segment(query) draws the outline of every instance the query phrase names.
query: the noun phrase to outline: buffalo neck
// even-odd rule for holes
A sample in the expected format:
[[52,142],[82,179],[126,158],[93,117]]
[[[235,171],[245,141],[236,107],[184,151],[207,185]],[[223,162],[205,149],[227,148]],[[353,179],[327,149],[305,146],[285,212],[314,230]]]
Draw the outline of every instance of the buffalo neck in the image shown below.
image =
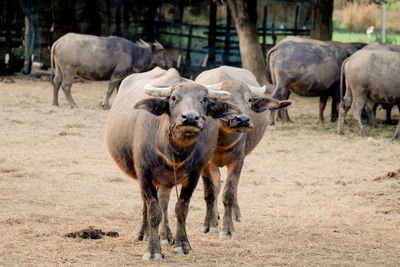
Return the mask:
[[192,140],[188,142],[177,137],[173,133],[170,129],[169,123],[166,123],[166,131],[160,131],[158,141],[160,146],[160,150],[162,150],[163,154],[170,160],[177,163],[183,163],[186,159],[190,157],[194,150],[200,137],[199,135],[196,140]]

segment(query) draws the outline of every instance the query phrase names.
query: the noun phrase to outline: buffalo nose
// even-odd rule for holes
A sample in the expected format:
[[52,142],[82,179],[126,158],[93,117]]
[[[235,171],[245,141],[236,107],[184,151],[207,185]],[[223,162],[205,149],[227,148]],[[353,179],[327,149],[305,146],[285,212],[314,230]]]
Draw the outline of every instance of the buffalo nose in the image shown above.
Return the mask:
[[250,121],[250,117],[245,115],[240,115],[242,116],[238,116],[237,119],[242,122],[249,122]]
[[189,112],[191,113],[182,114],[181,116],[184,122],[189,122],[187,123],[193,122],[191,123],[198,122],[200,118],[200,114],[193,112]]

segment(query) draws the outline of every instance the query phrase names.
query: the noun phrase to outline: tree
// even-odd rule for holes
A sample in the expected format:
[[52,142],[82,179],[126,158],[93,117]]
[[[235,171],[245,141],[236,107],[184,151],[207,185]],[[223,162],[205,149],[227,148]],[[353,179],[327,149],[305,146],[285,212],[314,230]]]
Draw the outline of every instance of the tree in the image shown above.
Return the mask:
[[239,46],[243,68],[244,68],[250,71],[254,74],[261,85],[269,85],[265,67],[265,60],[258,38],[256,26],[256,17],[257,0],[251,0],[246,1],[242,0],[228,0],[227,2],[236,30],[239,40]]
[[313,23],[310,35],[312,39],[324,40],[324,41],[332,39],[332,24],[333,4],[333,0],[312,0],[311,9],[312,7],[312,23]]

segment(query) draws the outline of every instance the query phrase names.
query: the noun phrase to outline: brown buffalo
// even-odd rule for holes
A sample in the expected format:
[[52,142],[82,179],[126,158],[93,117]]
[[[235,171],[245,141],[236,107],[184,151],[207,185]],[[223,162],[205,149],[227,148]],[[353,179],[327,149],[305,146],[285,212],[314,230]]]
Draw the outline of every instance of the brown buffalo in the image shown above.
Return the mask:
[[[185,225],[191,196],[198,182],[202,169],[212,157],[216,146],[218,135],[218,127],[216,118],[228,118],[240,112],[234,105],[222,100],[231,97],[227,91],[216,91],[195,83],[185,81],[175,69],[165,70],[156,68],[151,71],[139,74],[134,74],[124,79],[108,118],[106,128],[106,141],[109,152],[116,163],[123,171],[131,177],[138,180],[141,189],[143,201],[143,220],[142,227],[139,233],[139,239],[149,235],[148,251],[142,258],[158,260],[162,258],[158,229],[168,202],[163,201],[165,192],[169,192],[173,186],[181,184],[182,188],[175,209],[177,220],[177,228],[175,238],[175,250],[180,253],[189,254],[191,250],[186,233]],[[152,98],[146,98],[146,94],[156,96]]]
[[158,66],[163,68],[168,67],[169,63],[164,48],[158,43],[134,43],[124,38],[112,36],[108,37],[101,37],[83,34],[69,33],[56,40],[51,48],[51,64],[55,66],[55,76],[53,80],[54,91],[53,94],[53,105],[58,105],[58,91],[61,86],[72,108],[77,107],[71,95],[71,85],[76,74],[83,78],[93,80],[110,80],[106,96],[102,106],[105,110],[109,108],[109,99],[115,88],[118,88],[123,78],[132,73],[140,72],[148,70]]
[[[303,96],[310,97],[320,97],[319,114],[319,121],[324,122],[323,113],[328,97],[332,97],[331,121],[335,121],[337,117],[337,103],[339,103],[340,75],[340,71],[341,65],[344,60],[363,46],[363,44],[354,43],[348,44],[337,42],[329,42],[309,39],[296,37],[287,37],[276,45],[268,52],[267,59],[272,81],[275,88],[272,97],[279,100],[288,99],[290,92]],[[284,122],[290,121],[286,109],[279,112]],[[270,123],[274,125],[274,116],[275,112],[271,112],[271,119]]]
[[217,200],[221,185],[219,168],[226,166],[228,170],[228,174],[223,194],[223,202],[225,210],[223,218],[221,237],[229,235],[235,239],[237,235],[235,231],[232,217],[237,221],[241,221],[241,215],[239,205],[237,199],[237,188],[245,156],[249,154],[256,146],[263,136],[267,126],[267,114],[266,110],[276,110],[290,105],[291,101],[278,101],[264,96],[265,87],[260,87],[254,75],[246,69],[223,66],[218,68],[202,72],[194,81],[204,85],[222,82],[222,89],[231,93],[231,102],[240,109],[240,115],[231,120],[220,119],[217,147],[211,160],[205,167],[202,174],[204,189],[204,196],[206,203],[207,210],[203,230],[205,232],[217,232],[218,218]]
[[[360,132],[361,136],[368,136],[362,124],[361,115],[363,109],[368,99],[378,104],[397,105],[400,112],[400,81],[399,77],[400,69],[400,53],[391,51],[381,50],[374,50],[362,49],[354,54],[342,64],[342,73],[346,86],[346,93],[340,105],[338,125],[338,133],[343,135],[343,128],[344,120],[348,110],[353,107],[353,114]],[[400,138],[400,119],[395,134],[395,138]],[[373,114],[369,114],[369,117],[375,116]],[[366,110],[371,112],[371,108]]]

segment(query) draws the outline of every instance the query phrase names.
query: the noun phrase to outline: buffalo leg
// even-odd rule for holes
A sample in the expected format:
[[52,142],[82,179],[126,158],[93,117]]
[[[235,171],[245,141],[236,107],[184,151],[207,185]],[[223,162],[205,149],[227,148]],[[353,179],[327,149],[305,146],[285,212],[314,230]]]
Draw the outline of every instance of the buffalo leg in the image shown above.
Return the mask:
[[233,239],[237,239],[237,235],[235,231],[233,222],[232,217],[233,211],[235,204],[235,200],[237,197],[237,188],[240,176],[241,171],[243,166],[243,155],[238,155],[238,160],[231,163],[227,165],[228,171],[228,175],[225,187],[224,188],[223,199],[224,209],[225,209],[222,226],[222,231],[220,236],[223,237],[230,235]]
[[204,168],[202,172],[202,176],[204,191],[204,197],[206,204],[206,214],[204,222],[203,233],[217,233],[218,229],[218,207],[217,203],[218,197],[220,190],[221,184],[220,177],[220,173],[218,167],[211,163],[208,163]]
[[71,108],[73,108],[77,107],[71,95],[71,85],[73,84],[63,84],[62,87],[63,90],[66,96],[66,97],[70,104]]
[[102,108],[105,110],[109,109],[109,100],[115,88],[118,88],[122,80],[121,79],[117,79],[112,77],[110,81],[108,89],[106,93],[106,96],[102,105]]
[[149,226],[149,233],[148,250],[143,256],[143,260],[148,260],[152,259],[157,261],[162,258],[160,240],[158,231],[162,216],[162,212],[157,198],[157,191],[154,185],[152,184],[150,175],[145,175],[141,174],[143,175],[139,175],[142,194],[143,200],[147,206],[147,218]]
[[168,217],[168,205],[170,197],[170,193],[172,188],[164,187],[166,186],[159,185],[158,188],[158,197],[160,205],[162,212],[161,228],[160,233],[161,244],[167,246],[171,244],[172,244],[172,233],[169,226]]
[[[400,118],[399,118],[397,126],[395,133],[395,136],[394,136],[396,139],[400,139]],[[400,104],[396,105],[398,106],[399,114],[400,112]]]
[[71,108],[77,107],[71,95],[71,88],[75,73],[76,73],[76,70],[74,68],[70,67],[64,67],[62,75],[63,73],[62,85],[61,85],[66,97],[70,104]]
[[330,121],[333,122],[335,122],[337,120],[338,116],[338,112],[339,108],[338,104],[339,100],[338,101],[338,96],[334,95],[333,97],[332,95],[331,112],[331,117]]
[[386,124],[389,124],[387,125],[391,124],[391,111],[393,106],[391,105],[385,105],[383,106],[386,111]]
[[320,96],[319,109],[319,123],[324,123],[324,120],[323,113],[326,106],[327,101],[328,97],[329,96],[322,95],[324,96]]
[[367,98],[365,95],[359,94],[361,95],[354,96],[353,105],[353,110],[352,112],[357,124],[360,134],[364,137],[368,136],[362,124],[361,116],[363,108],[364,108]]
[[189,207],[190,199],[197,184],[199,179],[200,173],[192,173],[189,177],[187,182],[182,183],[182,187],[180,195],[178,200],[176,204],[175,210],[177,221],[177,225],[174,245],[174,249],[177,253],[182,254],[191,254],[191,248],[187,237],[186,228],[186,220],[188,212]]
[[364,107],[365,112],[366,111],[368,118],[368,120],[371,126],[374,127],[378,127],[378,125],[376,119],[376,110],[374,113],[374,109],[375,103],[371,100],[369,99],[368,98]]
[[349,85],[346,82],[346,88],[348,88],[346,91],[345,95],[341,101],[339,105],[339,111],[338,124],[338,128],[337,130],[338,134],[344,134],[343,128],[344,124],[344,121],[348,111],[350,108],[352,104],[352,93]]
[[53,105],[57,106],[59,105],[58,100],[58,94],[62,81],[62,75],[60,70],[58,66],[56,66],[55,75],[53,79]]
[[142,223],[140,231],[139,231],[137,239],[141,241],[147,241],[149,237],[149,225],[147,217],[147,206],[145,202],[143,202],[142,219]]

